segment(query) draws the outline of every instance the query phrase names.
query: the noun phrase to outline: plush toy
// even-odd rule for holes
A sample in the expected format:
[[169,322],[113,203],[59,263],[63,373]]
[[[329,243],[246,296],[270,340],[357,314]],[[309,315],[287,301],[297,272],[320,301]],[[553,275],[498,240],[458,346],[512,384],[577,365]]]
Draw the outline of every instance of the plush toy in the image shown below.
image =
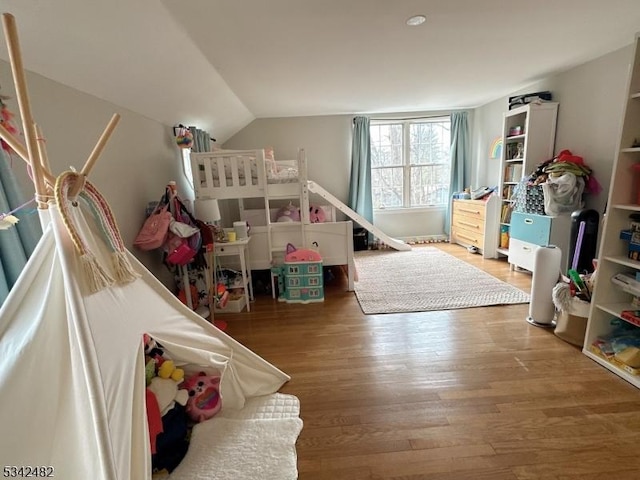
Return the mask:
[[180,368],[176,368],[174,362],[171,360],[165,360],[159,367],[157,372],[159,377],[165,379],[171,379],[176,382],[181,382],[184,378],[184,370]]
[[322,259],[321,255],[317,251],[308,249],[297,249],[293,244],[289,243],[286,248],[285,258],[285,262],[312,262],[321,261]]
[[220,384],[221,378],[219,374],[213,374],[209,375],[204,372],[200,372],[186,379],[183,385],[189,396],[186,407],[186,413],[194,422],[201,422],[211,418],[220,411],[222,404],[220,393]]
[[185,406],[188,402],[189,396],[187,391],[183,389],[179,389],[179,382],[166,378],[154,377],[147,388],[154,393],[162,416],[174,407],[175,403]]
[[147,383],[148,384],[151,378],[156,375],[157,370],[162,365],[165,360],[164,356],[164,352],[159,344],[151,337],[147,334],[143,334],[143,338],[145,358],[145,364]]
[[324,223],[326,219],[326,215],[324,209],[318,206],[310,205],[309,212],[310,223]]
[[276,222],[300,222],[300,212],[299,208],[290,203],[285,207],[280,208],[276,214]]
[[150,358],[145,365],[145,373],[146,385],[148,386],[151,382],[154,377],[156,377],[156,364],[154,360]]

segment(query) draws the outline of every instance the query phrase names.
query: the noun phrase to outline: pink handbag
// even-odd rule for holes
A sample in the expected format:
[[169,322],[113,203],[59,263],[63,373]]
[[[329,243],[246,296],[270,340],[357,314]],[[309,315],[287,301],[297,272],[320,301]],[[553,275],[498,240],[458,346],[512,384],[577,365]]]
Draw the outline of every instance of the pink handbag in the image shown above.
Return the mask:
[[197,251],[190,247],[189,242],[185,239],[173,235],[168,244],[168,250],[166,260],[169,263],[175,265],[185,265],[193,259],[197,252]]
[[172,216],[168,209],[168,205],[166,204],[163,206],[159,205],[145,221],[141,229],[134,240],[133,245],[143,250],[152,250],[161,247],[166,241]]

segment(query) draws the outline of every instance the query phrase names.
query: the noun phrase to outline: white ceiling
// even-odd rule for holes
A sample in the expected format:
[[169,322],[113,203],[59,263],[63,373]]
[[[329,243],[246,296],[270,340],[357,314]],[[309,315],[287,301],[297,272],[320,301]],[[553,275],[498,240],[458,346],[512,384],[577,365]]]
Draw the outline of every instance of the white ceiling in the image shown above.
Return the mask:
[[[0,0],[1,12],[11,12],[16,18],[26,69],[167,124],[195,124],[223,141],[255,118],[290,116],[425,111],[480,106],[550,75],[568,69],[629,44],[640,29],[640,0],[331,0]],[[407,27],[404,22],[411,14],[426,14],[428,22],[418,27]],[[7,59],[6,47],[1,49],[0,58]]]

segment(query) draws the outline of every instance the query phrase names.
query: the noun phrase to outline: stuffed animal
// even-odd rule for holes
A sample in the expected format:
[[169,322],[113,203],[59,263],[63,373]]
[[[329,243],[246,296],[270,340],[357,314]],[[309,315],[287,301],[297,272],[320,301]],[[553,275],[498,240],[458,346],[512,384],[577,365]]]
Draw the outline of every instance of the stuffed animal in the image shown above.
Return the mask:
[[158,367],[159,369],[165,360],[164,356],[164,352],[161,346],[151,337],[147,334],[143,334],[143,338],[145,358],[145,365],[147,380],[147,384],[156,374]]
[[280,208],[276,214],[276,222],[300,222],[300,212],[299,208],[290,203],[285,207]]
[[182,387],[187,390],[189,397],[186,407],[186,413],[194,422],[201,422],[211,418],[220,411],[222,404],[220,393],[220,384],[221,378],[219,374],[207,374],[204,372],[200,372],[186,379]]
[[309,218],[311,223],[324,223],[326,219],[326,215],[325,211],[320,206],[310,205],[309,212]]
[[292,244],[290,243],[286,245],[285,262],[312,262],[321,261],[322,259],[321,255],[317,251],[308,249],[298,249]]
[[184,378],[184,370],[180,368],[177,368],[172,360],[166,360],[159,366],[157,373],[159,377],[165,379],[171,379],[176,382],[181,382]]
[[175,403],[185,406],[188,402],[189,396],[187,391],[183,389],[179,389],[179,383],[181,383],[168,378],[154,377],[147,388],[154,393],[162,416],[174,407]]

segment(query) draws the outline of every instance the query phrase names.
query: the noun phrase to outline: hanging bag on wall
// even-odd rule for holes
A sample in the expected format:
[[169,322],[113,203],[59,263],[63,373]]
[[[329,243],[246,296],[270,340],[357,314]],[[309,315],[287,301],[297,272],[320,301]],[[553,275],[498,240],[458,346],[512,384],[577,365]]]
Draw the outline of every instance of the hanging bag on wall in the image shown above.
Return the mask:
[[168,205],[161,202],[145,221],[142,227],[134,240],[133,245],[142,250],[152,250],[161,247],[166,241],[172,216],[168,209]]
[[191,214],[186,207],[178,197],[174,195],[173,202],[173,213],[172,226],[170,226],[170,233],[167,245],[167,251],[166,262],[172,265],[186,265],[195,260],[194,266],[199,268],[207,265],[203,256],[199,255],[202,245],[202,237],[201,230],[198,226],[198,222]]
[[190,246],[187,239],[182,238],[176,235],[171,234],[167,246],[167,254],[166,261],[173,265],[186,265],[196,256],[197,251]]

